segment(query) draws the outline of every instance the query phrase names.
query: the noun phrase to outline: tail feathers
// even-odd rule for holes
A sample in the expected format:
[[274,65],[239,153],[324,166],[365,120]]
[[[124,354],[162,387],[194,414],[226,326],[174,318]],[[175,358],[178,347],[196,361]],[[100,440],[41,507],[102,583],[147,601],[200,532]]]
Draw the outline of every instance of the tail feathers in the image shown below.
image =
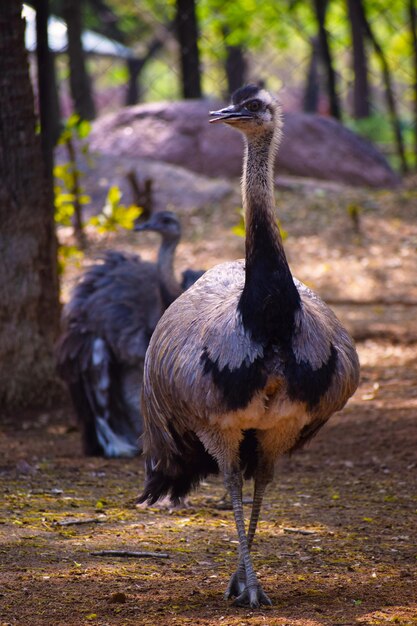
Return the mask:
[[103,417],[96,416],[95,422],[96,426],[97,439],[103,450],[104,455],[109,458],[114,457],[134,457],[138,452],[138,446],[131,443],[124,437],[115,433],[107,421]]
[[[89,333],[70,328],[58,348],[58,372],[67,383],[75,410],[82,432],[84,450],[87,455],[113,457],[130,457],[138,454],[139,448],[133,435],[129,437],[127,433],[131,431],[128,424],[124,424],[126,417],[120,408],[118,399],[112,400],[112,396],[117,396],[114,388],[117,383],[117,377],[112,373],[113,357],[111,352],[104,340]],[[120,431],[127,430],[126,434],[115,430],[113,423],[120,426]]]
[[181,452],[181,450],[164,466],[152,457],[146,460],[146,476],[144,490],[136,502],[153,504],[167,495],[175,506],[179,504],[188,493],[198,486],[200,482],[210,474],[217,474],[219,470],[217,462],[205,449],[203,445],[196,436],[192,435],[194,446],[190,448],[190,434],[184,438],[188,441]]
[[[217,461],[208,453],[195,433],[189,432],[183,433],[181,437],[171,429],[171,433],[175,441],[176,451],[168,458],[157,458],[162,450],[155,449],[155,456],[148,456],[146,463],[146,474],[144,490],[136,502],[153,504],[167,495],[174,505],[178,505],[189,492],[198,486],[200,482],[210,474],[216,474],[220,471]],[[258,446],[255,429],[246,430],[240,448],[240,461],[241,469],[246,479],[253,478],[258,462]]]
[[150,470],[147,466],[147,472],[145,486],[143,492],[137,499],[137,503],[144,503],[153,504],[167,495],[174,506],[178,506],[189,492],[196,488],[202,479],[206,477],[208,472],[201,474],[182,473],[176,476],[173,476],[157,470]]
[[86,391],[85,385],[80,379],[75,382],[69,383],[68,387],[78,422],[81,428],[84,453],[89,456],[103,456],[103,449],[99,441],[97,436],[95,415],[92,409],[89,395]]

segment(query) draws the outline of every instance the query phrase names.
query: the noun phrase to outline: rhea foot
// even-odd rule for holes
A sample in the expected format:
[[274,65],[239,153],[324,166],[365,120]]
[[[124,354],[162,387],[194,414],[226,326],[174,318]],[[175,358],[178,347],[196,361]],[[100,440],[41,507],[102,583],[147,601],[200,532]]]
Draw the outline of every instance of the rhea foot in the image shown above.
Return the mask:
[[246,587],[246,579],[245,574],[239,574],[239,571],[235,571],[231,577],[226,590],[225,595],[226,599],[234,598],[240,596],[244,591]]
[[233,602],[234,606],[244,607],[249,606],[252,608],[259,608],[262,604],[271,606],[272,602],[263,590],[260,584],[246,586],[244,590]]
[[225,593],[225,597],[228,599],[234,597],[235,599],[233,603],[234,606],[244,607],[249,606],[252,608],[259,608],[262,604],[267,605],[272,605],[271,601],[264,591],[259,583],[247,586],[245,579],[241,578],[238,571],[232,575]]

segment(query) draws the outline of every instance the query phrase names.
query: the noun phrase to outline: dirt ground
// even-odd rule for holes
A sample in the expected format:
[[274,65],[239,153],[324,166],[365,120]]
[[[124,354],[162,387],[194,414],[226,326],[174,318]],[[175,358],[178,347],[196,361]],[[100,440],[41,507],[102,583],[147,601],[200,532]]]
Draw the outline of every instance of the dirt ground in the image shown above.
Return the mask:
[[[3,417],[0,434],[0,625],[49,626],[224,625],[311,626],[338,625],[417,624],[417,550],[415,540],[417,504],[417,294],[416,273],[417,239],[417,193],[413,179],[397,192],[369,192],[313,183],[284,183],[277,193],[282,225],[288,234],[286,246],[294,274],[329,300],[356,338],[362,367],[361,386],[341,414],[335,415],[308,448],[278,463],[275,482],[267,494],[254,549],[254,566],[274,606],[255,610],[235,608],[222,597],[236,562],[237,540],[231,511],[222,500],[224,490],[219,478],[208,479],[189,499],[189,507],[172,511],[134,506],[144,480],[142,459],[116,460],[83,457],[69,407]],[[243,256],[243,241],[229,230],[238,221],[239,191],[225,206],[211,206],[198,214],[182,214],[185,236],[178,252],[177,267],[208,267],[220,261]],[[81,266],[70,264],[63,280],[64,299],[82,268],[104,247],[134,250],[149,258],[154,255],[156,236],[123,232],[101,238],[89,232],[91,247]],[[147,551],[154,555],[146,558],[93,555],[100,550]],[[250,502],[250,484],[246,485],[246,500]]]

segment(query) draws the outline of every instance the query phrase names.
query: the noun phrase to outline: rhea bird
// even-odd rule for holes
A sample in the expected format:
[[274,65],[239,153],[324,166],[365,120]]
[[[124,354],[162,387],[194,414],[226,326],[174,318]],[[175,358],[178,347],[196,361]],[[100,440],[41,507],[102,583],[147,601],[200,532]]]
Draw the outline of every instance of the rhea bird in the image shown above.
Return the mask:
[[[199,281],[173,303],[160,320],[154,332],[145,358],[142,403],[144,418],[143,444],[146,461],[145,485],[139,501],[153,503],[166,494],[174,501],[183,497],[208,474],[221,471],[232,502],[239,543],[239,564],[226,589],[226,597],[235,599],[235,605],[257,607],[271,602],[258,581],[250,554],[266,486],[273,478],[274,464],[278,456],[301,447],[318,431],[334,412],[343,407],[358,386],[359,364],[353,341],[334,314],[316,294],[292,276],[286,257],[275,214],[273,186],[273,165],[281,133],[281,115],[279,103],[264,89],[249,84],[235,92],[230,106],[210,114],[211,123],[225,123],[243,133],[245,147],[242,183],[246,230],[245,259],[221,264],[208,271]],[[249,526],[246,532],[242,504],[242,478],[254,478],[254,494]]]
[[67,384],[81,430],[84,450],[87,455],[103,455],[109,457],[128,457],[140,452],[139,438],[142,432],[142,417],[140,409],[140,393],[144,359],[151,335],[164,310],[204,272],[188,269],[183,272],[182,283],[177,282],[174,271],[174,255],[181,236],[181,227],[178,217],[171,211],[155,212],[148,222],[136,225],[135,230],[159,232],[161,239],[157,263],[148,262],[135,255],[130,255],[115,251],[107,251],[102,261],[87,270],[74,290],[63,314],[64,329],[59,342],[57,351],[58,371]]

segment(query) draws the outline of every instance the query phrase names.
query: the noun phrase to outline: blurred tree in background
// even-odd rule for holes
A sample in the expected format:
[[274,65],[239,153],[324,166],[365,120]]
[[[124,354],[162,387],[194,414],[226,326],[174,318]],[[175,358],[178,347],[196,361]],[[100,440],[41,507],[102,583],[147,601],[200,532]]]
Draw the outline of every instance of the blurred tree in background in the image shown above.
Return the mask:
[[92,95],[90,79],[86,68],[85,55],[82,43],[82,11],[81,0],[62,0],[62,14],[67,25],[68,39],[68,53],[70,72],[70,81],[71,93],[74,104],[75,112],[79,115],[81,119],[90,120],[94,119],[96,115],[94,100]]
[[0,287],[1,291],[0,306],[0,408],[45,403],[53,397],[56,381],[54,372],[53,345],[57,335],[59,322],[59,307],[52,181],[41,148],[40,136],[36,134],[36,124],[33,95],[29,77],[27,56],[24,45],[24,23],[21,17],[21,3],[17,0],[0,3],[0,223],[1,227],[0,240]]
[[352,59],[353,83],[353,109],[352,113],[354,118],[359,119],[370,117],[370,103],[371,97],[370,92],[368,62],[368,54],[366,46],[366,31],[363,19],[364,12],[362,4],[362,0],[347,0],[348,13],[350,24],[352,44]]
[[202,97],[201,84],[201,76],[199,56],[198,41],[199,37],[197,21],[195,0],[177,0],[176,5],[176,32],[179,46],[182,89],[182,94],[185,99],[196,98]]

